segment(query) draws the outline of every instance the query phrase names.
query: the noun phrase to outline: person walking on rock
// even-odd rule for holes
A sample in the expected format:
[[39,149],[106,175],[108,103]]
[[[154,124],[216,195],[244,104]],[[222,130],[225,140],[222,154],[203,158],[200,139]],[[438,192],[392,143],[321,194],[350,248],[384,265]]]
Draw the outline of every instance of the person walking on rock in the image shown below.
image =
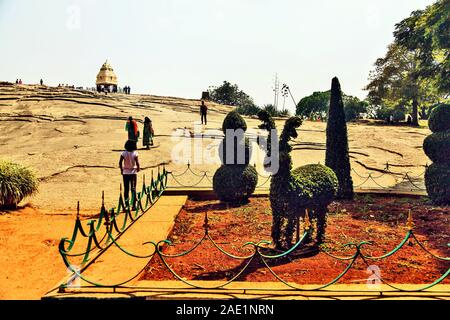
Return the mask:
[[144,123],[143,136],[143,144],[146,148],[147,150],[150,149],[150,146],[153,146],[153,139],[154,131],[152,126],[152,122],[149,117],[145,117]]
[[140,167],[137,150],[137,145],[135,141],[128,140],[125,144],[125,149],[120,156],[119,165],[123,177],[124,189],[124,194],[125,204],[128,205],[130,200],[129,196],[131,191],[131,196],[133,201],[132,206],[132,210],[136,210],[136,192],[137,178],[137,174],[140,170]]
[[204,101],[202,99],[202,103],[200,107],[201,120],[202,124],[207,124],[207,113],[208,109],[207,106],[206,106]]
[[130,116],[126,124],[125,129],[128,133],[128,140],[135,141],[137,144],[137,142],[139,138],[139,133],[138,126],[135,120]]

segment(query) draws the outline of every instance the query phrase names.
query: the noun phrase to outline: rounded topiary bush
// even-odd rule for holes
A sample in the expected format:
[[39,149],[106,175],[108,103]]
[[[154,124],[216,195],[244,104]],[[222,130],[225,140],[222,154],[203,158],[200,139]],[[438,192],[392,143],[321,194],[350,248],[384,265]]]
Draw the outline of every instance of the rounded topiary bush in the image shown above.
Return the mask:
[[[304,195],[304,196],[308,198],[312,207],[324,207],[331,203],[334,199],[337,193],[339,185],[337,176],[331,168],[318,164],[310,164],[297,168],[292,171],[292,177],[296,180],[296,184]],[[310,195],[316,195],[313,197]]]
[[432,109],[429,119],[429,127],[432,132],[438,132],[449,131],[450,129],[450,104],[442,104]]
[[434,133],[426,138],[424,141],[423,148],[426,154],[433,162],[450,165],[450,130],[445,132],[440,132]]
[[223,122],[222,126],[222,130],[226,135],[226,130],[229,129],[236,130],[241,129],[245,132],[247,129],[247,125],[245,121],[241,115],[237,112],[235,111],[231,111],[233,112],[228,113]]
[[276,181],[277,177],[272,178],[273,182],[270,188],[270,194],[271,202],[278,203],[282,206],[284,205],[287,196],[291,204],[295,203],[294,207],[303,208],[326,208],[335,198],[339,187],[338,178],[332,169],[323,165],[317,164],[310,164],[292,170],[290,175],[287,190],[285,185]]
[[0,161],[0,207],[13,208],[17,206],[25,197],[30,196],[37,192],[38,188],[38,181],[34,173],[29,169],[21,165],[8,161]]
[[222,165],[216,172],[213,178],[213,188],[216,194],[221,201],[230,202],[241,202],[247,199],[255,190],[258,178],[256,169],[252,166],[226,165]]
[[[248,165],[250,161],[252,154],[252,149],[248,137],[243,140],[234,139],[234,142],[232,142],[228,139],[224,138],[219,146],[219,157],[222,164],[233,165],[233,164]],[[227,158],[227,143],[230,141],[232,143],[233,151],[233,158],[230,162],[226,162]],[[245,161],[242,163],[238,163],[238,159],[240,162]]]
[[442,204],[445,205],[450,204],[450,166],[446,164],[442,164],[432,163],[427,169],[425,173],[425,182],[427,191],[429,196],[433,203],[438,205]]

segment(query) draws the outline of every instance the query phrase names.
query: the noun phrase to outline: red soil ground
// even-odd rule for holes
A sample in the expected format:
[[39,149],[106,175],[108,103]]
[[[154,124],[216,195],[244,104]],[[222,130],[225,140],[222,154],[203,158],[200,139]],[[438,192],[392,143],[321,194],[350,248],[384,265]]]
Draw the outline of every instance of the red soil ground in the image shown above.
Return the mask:
[[[343,249],[344,244],[370,240],[374,245],[364,247],[362,252],[375,256],[383,255],[395,248],[403,239],[408,231],[406,225],[408,210],[411,210],[416,226],[414,231],[418,239],[435,254],[442,257],[450,257],[450,250],[447,245],[450,241],[450,207],[434,207],[421,199],[373,196],[359,196],[353,201],[341,201],[330,204],[326,241],[321,248],[340,256],[350,256],[355,250]],[[241,245],[250,241],[271,240],[270,233],[272,220],[270,202],[267,198],[251,198],[249,203],[240,207],[229,207],[217,201],[198,201],[190,199],[179,214],[174,229],[169,238],[174,244],[163,249],[164,253],[173,255],[189,249],[204,236],[204,213],[208,212],[210,229],[209,233],[220,247],[233,254],[243,256],[250,254],[252,249]],[[417,244],[403,246],[395,255],[380,261],[370,261],[369,264],[379,266],[383,280],[393,283],[427,284],[437,279],[450,268],[450,263],[435,259],[420,248]],[[191,253],[178,258],[166,258],[167,263],[182,277],[191,280],[227,280],[234,276],[244,267],[246,260],[238,260],[229,258],[215,248],[210,241],[205,241]],[[300,284],[325,284],[337,277],[347,267],[348,261],[339,261],[330,257],[323,252],[309,257],[294,257],[267,262],[282,279]],[[259,259],[255,259],[238,280],[263,282],[277,280]],[[372,273],[367,270],[368,265],[359,257],[351,270],[338,283],[366,283],[368,278]],[[149,264],[143,279],[152,280],[170,280],[175,278],[163,264],[159,257],[155,257]],[[443,283],[450,283],[448,276]]]

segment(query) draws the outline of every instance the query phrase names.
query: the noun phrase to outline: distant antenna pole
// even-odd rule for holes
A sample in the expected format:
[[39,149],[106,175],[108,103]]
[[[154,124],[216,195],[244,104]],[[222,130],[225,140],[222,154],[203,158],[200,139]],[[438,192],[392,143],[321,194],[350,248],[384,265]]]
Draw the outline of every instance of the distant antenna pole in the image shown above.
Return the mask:
[[279,90],[279,82],[278,75],[276,72],[275,76],[274,91],[274,107],[276,111],[278,108]]
[[291,96],[293,103],[294,101],[294,106],[297,106],[297,103],[292,95],[292,94],[291,90],[287,84],[283,84],[283,89],[282,89],[286,94],[286,96],[288,92]]
[[297,104],[294,98],[288,85],[287,84],[283,84],[282,88],[283,96],[288,94],[288,92],[291,97],[294,104],[294,108],[295,106],[296,108]]
[[288,95],[288,88],[286,84],[283,84],[281,92],[282,92],[283,100],[283,111],[284,113],[286,109],[285,106],[286,98]]

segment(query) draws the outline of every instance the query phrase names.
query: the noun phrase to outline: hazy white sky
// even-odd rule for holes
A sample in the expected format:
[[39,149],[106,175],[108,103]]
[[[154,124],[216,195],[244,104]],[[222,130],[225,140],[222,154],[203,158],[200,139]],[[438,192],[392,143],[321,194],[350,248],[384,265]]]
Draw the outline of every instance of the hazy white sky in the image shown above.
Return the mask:
[[14,81],[19,77],[26,83],[37,83],[41,77],[49,84],[65,83],[78,86],[94,86],[96,75],[102,63],[108,58],[119,78],[119,86],[130,85],[133,92],[196,98],[211,85],[218,85],[224,80],[236,83],[260,105],[273,102],[273,79],[277,71],[281,82],[290,86],[296,100],[315,91],[330,89],[332,76],[338,76],[345,93],[365,98],[366,93],[362,90],[375,60],[384,54],[387,46],[393,39],[394,24],[407,17],[414,10],[423,9],[434,0],[195,0],[129,0],[125,1],[101,0],[0,0],[0,80]]

